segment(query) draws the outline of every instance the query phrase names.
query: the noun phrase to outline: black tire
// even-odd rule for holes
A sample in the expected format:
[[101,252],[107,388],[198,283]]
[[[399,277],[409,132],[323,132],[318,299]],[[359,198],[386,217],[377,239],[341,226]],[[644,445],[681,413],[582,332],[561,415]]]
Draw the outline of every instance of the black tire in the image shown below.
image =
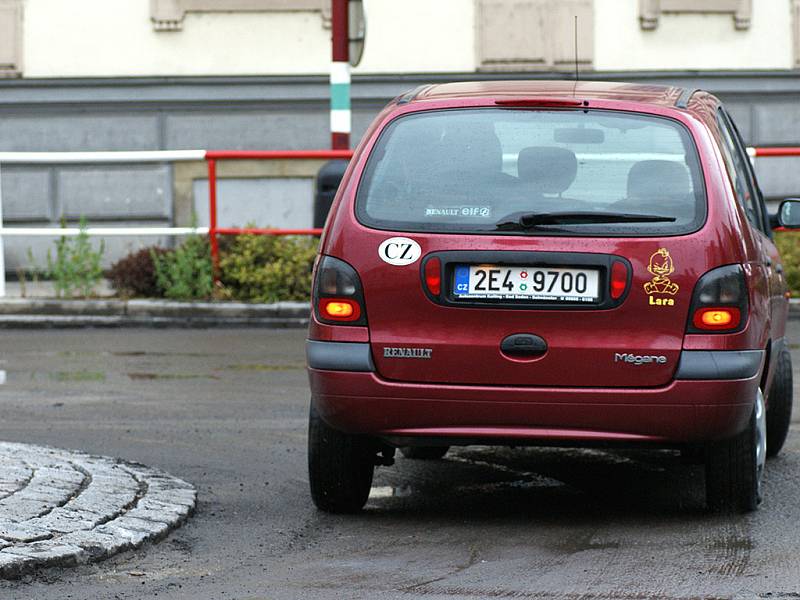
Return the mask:
[[789,351],[785,349],[779,354],[774,378],[771,386],[767,411],[767,457],[772,457],[778,454],[782,448],[788,435],[791,420],[793,400],[793,385],[791,355]]
[[362,436],[343,433],[327,425],[320,417],[312,405],[309,416],[308,459],[310,490],[314,504],[321,510],[332,513],[354,513],[360,511],[368,499],[373,477],[375,452],[370,452],[375,448],[369,439]]
[[756,509],[761,500],[761,492],[757,470],[756,449],[756,413],[755,408],[746,429],[731,439],[711,443],[706,446],[705,465],[706,500],[709,509],[715,512],[728,513],[750,512]]
[[401,447],[400,450],[404,457],[409,459],[426,460],[434,460],[443,458],[449,449],[449,446],[409,446],[405,447]]

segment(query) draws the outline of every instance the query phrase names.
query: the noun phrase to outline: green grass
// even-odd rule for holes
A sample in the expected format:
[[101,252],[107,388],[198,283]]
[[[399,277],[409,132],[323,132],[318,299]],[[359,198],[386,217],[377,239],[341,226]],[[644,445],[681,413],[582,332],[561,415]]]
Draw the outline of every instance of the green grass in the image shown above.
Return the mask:
[[305,363],[294,363],[292,364],[240,364],[227,366],[226,369],[236,371],[251,371],[268,372],[277,371],[300,370],[306,367]]
[[101,381],[106,381],[106,374],[103,372],[80,370],[78,371],[59,371],[51,374],[50,376],[52,380],[60,382],[78,382]]

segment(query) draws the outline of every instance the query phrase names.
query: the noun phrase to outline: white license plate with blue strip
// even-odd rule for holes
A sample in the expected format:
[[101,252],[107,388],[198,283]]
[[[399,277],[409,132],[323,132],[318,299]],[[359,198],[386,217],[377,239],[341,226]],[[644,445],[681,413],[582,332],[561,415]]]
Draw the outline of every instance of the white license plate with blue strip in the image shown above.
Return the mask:
[[597,302],[599,298],[599,271],[595,269],[519,266],[483,265],[457,265],[454,272],[453,293],[458,299],[490,299],[565,302]]

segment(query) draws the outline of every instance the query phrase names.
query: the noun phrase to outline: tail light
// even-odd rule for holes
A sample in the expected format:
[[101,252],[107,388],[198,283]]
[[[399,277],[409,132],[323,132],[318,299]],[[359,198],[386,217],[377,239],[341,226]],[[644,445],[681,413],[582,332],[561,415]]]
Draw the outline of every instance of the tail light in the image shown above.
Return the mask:
[[433,257],[424,262],[424,281],[427,289],[430,294],[437,297],[441,294],[441,284],[442,280],[441,273],[441,260],[437,257]]
[[353,267],[341,260],[328,256],[322,256],[318,264],[313,286],[312,303],[317,320],[322,323],[341,325],[367,325],[366,314],[364,308],[363,289],[358,275]]
[[689,323],[687,327],[687,333],[707,333],[711,332],[730,333],[741,330],[746,322],[748,314],[748,294],[743,270],[740,265],[728,265],[710,271],[701,277],[695,287],[692,299]]
[[609,279],[609,289],[610,297],[614,300],[619,300],[624,294],[628,285],[628,269],[626,264],[621,261],[617,260],[613,262],[611,269],[611,275]]

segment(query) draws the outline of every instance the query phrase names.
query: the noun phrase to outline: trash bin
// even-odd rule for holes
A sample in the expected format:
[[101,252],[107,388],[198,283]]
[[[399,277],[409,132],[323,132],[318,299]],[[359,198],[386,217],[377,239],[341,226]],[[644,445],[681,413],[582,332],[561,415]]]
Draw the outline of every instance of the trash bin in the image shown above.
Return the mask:
[[324,164],[320,169],[317,175],[315,184],[313,228],[323,228],[335,196],[348,164],[348,160],[333,160]]

